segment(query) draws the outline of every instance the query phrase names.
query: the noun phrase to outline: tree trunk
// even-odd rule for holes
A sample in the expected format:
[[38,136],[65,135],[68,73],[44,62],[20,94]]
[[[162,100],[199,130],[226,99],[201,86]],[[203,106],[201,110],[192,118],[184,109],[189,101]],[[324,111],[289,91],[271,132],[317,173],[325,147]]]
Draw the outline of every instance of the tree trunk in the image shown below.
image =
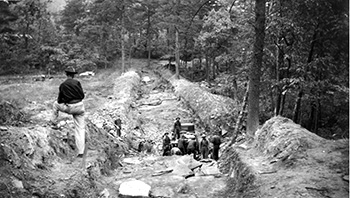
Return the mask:
[[[306,75],[309,71],[308,66],[308,64],[312,62],[314,54],[314,50],[316,43],[316,42],[318,31],[319,24],[317,24],[315,28],[313,36],[311,42],[310,50],[309,52],[306,66],[305,71],[304,79],[307,80],[310,78]],[[315,102],[312,102],[310,117],[306,127],[311,131],[312,131],[312,123],[311,124],[310,121],[312,122],[313,119],[312,117],[314,113],[314,109],[313,104]]]
[[150,15],[150,11],[148,8],[147,12],[148,10],[147,15],[147,45],[148,55],[147,66],[150,67],[151,53],[151,35],[150,30],[151,26]]
[[279,88],[275,88],[277,89],[276,92],[277,92],[276,95],[277,93],[275,104],[276,105],[274,110],[274,114],[275,116],[279,115],[280,110],[280,106],[281,102],[282,94]]
[[25,31],[22,36],[23,36],[25,43],[25,49],[29,48],[28,47],[28,37],[30,24],[29,23],[29,13],[26,13],[26,26]]
[[314,132],[313,130],[313,126],[315,118],[316,112],[316,102],[314,101],[312,101],[310,109],[310,115],[309,117],[307,129],[313,132]]
[[213,79],[217,78],[216,77],[216,68],[215,57],[213,57],[212,60],[212,65],[213,75]]
[[180,59],[179,44],[179,39],[178,30],[179,29],[175,28],[175,51],[176,67],[176,78],[179,79],[179,73]]
[[281,115],[282,117],[284,109],[285,99],[287,91],[288,90],[283,90],[282,95],[281,93],[281,98],[280,105],[278,106],[280,106],[278,115]]
[[205,62],[206,66],[206,78],[208,84],[210,80],[210,71],[209,62],[209,58],[207,54],[206,56],[206,64]]
[[314,131],[317,135],[318,133],[319,124],[321,117],[321,109],[322,111],[321,105],[321,101],[319,97],[318,96],[317,102],[316,121],[315,119]]
[[283,91],[280,84],[281,80],[284,78],[282,72],[281,74],[281,69],[283,66],[283,55],[284,57],[282,46],[280,45],[283,45],[279,43],[279,39],[278,39],[276,44],[277,50],[276,70],[276,80],[277,84],[275,89],[276,95],[275,104],[276,104],[274,112],[275,116],[280,115],[281,109],[281,103],[283,95],[282,93]]
[[248,106],[247,127],[247,133],[252,139],[259,126],[259,100],[260,92],[259,88],[261,72],[262,64],[263,53],[265,33],[265,0],[255,0],[255,13],[256,17],[255,22],[255,40],[253,48],[253,63],[251,66],[249,73],[249,93]]
[[300,113],[301,101],[303,93],[303,92],[304,91],[300,90],[297,97],[295,104],[295,106],[293,112],[293,121],[296,123],[300,123]]
[[166,38],[167,42],[167,53],[171,52],[170,51],[170,37],[171,33],[170,35],[171,31],[170,33],[170,28],[168,28],[166,29],[167,33],[167,40]]
[[124,10],[125,8],[123,4],[122,6],[121,21],[121,46],[122,62],[122,71],[124,74],[125,70],[125,49],[124,34],[125,33],[124,30]]

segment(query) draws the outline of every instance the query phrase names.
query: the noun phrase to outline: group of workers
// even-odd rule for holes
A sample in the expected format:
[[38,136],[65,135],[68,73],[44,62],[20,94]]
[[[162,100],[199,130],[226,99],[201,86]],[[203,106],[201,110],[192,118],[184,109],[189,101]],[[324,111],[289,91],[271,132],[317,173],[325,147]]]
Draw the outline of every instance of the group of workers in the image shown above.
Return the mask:
[[[211,158],[215,160],[219,160],[219,152],[221,141],[220,135],[222,134],[218,130],[209,140],[205,134],[202,135],[202,138],[199,142],[195,135],[187,135],[181,134],[181,124],[180,119],[181,118],[177,117],[173,129],[173,137],[170,139],[168,131],[163,136],[163,156],[174,155],[183,155],[187,154],[189,155],[193,154],[194,159],[208,159],[211,152]],[[172,142],[171,139],[176,140]]]

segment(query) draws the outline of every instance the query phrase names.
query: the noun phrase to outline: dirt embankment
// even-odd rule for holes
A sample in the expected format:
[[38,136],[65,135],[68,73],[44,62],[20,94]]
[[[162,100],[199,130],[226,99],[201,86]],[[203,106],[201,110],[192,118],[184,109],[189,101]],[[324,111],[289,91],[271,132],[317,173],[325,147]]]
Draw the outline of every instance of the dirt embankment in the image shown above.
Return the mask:
[[[105,102],[93,113],[88,112],[86,120],[87,124],[87,145],[88,151],[84,164],[81,160],[76,158],[76,154],[73,134],[72,130],[73,126],[70,116],[63,113],[60,117],[65,124],[58,130],[51,129],[48,125],[42,122],[48,121],[51,110],[50,106],[39,105],[35,108],[32,104],[30,110],[32,114],[32,122],[20,127],[1,126],[0,131],[0,193],[1,197],[97,197],[100,182],[98,178],[102,175],[110,175],[112,170],[119,166],[119,159],[128,152],[129,148],[127,143],[121,139],[115,137],[113,132],[108,130],[106,134],[106,125],[112,124],[116,115],[128,115],[127,113],[131,102],[135,97],[135,88],[139,82],[139,76],[134,72],[129,72],[116,79],[115,85],[118,91],[115,90],[113,96],[108,96],[110,102]],[[133,118],[121,117],[126,123]],[[89,103],[91,93],[89,93],[86,102]],[[81,169],[83,165],[86,167],[85,172]],[[37,123],[37,117],[42,118]]]
[[250,145],[244,143],[234,145],[223,154],[222,170],[230,175],[226,193],[232,197],[308,197],[312,198],[321,197],[332,197],[337,198],[349,196],[348,180],[349,168],[349,144],[348,140],[326,140],[306,130],[299,125],[294,123],[289,119],[281,117],[274,117],[265,123],[261,129],[256,133],[254,143]]
[[[207,133],[212,134],[218,130],[222,130],[222,132],[228,136],[232,135],[236,120],[238,116],[239,111],[239,107],[238,103],[230,98],[210,93],[204,90],[198,85],[190,82],[183,78],[177,79],[175,77],[170,71],[161,66],[157,65],[156,64],[155,68],[159,75],[163,78],[168,80],[174,88],[176,95],[182,99],[185,104],[187,104],[188,108],[192,109],[194,114],[199,118],[198,121],[207,132]],[[220,129],[217,127],[220,126]]]

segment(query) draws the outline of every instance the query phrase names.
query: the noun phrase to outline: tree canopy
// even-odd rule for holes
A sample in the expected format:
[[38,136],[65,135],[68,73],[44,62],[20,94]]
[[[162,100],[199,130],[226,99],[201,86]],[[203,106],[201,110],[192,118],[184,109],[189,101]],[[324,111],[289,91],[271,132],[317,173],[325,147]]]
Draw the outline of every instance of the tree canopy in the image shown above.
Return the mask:
[[[262,3],[265,10],[264,43],[260,61],[256,61],[255,53],[256,11],[255,7],[259,1],[225,0],[68,0],[63,10],[58,13],[47,12],[48,1],[32,0],[2,1],[0,3],[0,70],[2,75],[33,72],[54,73],[73,63],[80,71],[111,67],[123,67],[115,62],[120,59],[141,58],[156,59],[166,55],[178,57],[177,65],[180,74],[193,81],[206,81],[210,89],[215,93],[227,96],[242,103],[246,92],[248,79],[250,69],[261,62],[260,71],[258,107],[258,120],[261,124],[270,117],[277,115],[288,117],[315,133],[328,138],[348,137],[349,87],[349,33],[348,0],[297,0],[293,1],[279,0],[269,0]],[[244,128],[238,132],[244,133]]]

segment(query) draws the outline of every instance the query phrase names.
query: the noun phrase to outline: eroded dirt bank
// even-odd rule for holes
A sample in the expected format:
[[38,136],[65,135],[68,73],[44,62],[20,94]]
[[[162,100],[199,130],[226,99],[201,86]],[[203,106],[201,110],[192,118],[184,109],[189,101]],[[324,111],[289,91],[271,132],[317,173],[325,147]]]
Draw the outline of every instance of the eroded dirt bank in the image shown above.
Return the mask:
[[326,140],[308,131],[289,119],[281,117],[274,117],[266,122],[260,130],[256,133],[254,142],[250,144],[242,142],[234,145],[226,150],[222,157],[221,170],[229,175],[225,194],[230,194],[230,197],[308,197],[312,198],[321,197],[327,197],[340,198],[349,196],[349,185],[348,181],[349,169],[349,140]]

